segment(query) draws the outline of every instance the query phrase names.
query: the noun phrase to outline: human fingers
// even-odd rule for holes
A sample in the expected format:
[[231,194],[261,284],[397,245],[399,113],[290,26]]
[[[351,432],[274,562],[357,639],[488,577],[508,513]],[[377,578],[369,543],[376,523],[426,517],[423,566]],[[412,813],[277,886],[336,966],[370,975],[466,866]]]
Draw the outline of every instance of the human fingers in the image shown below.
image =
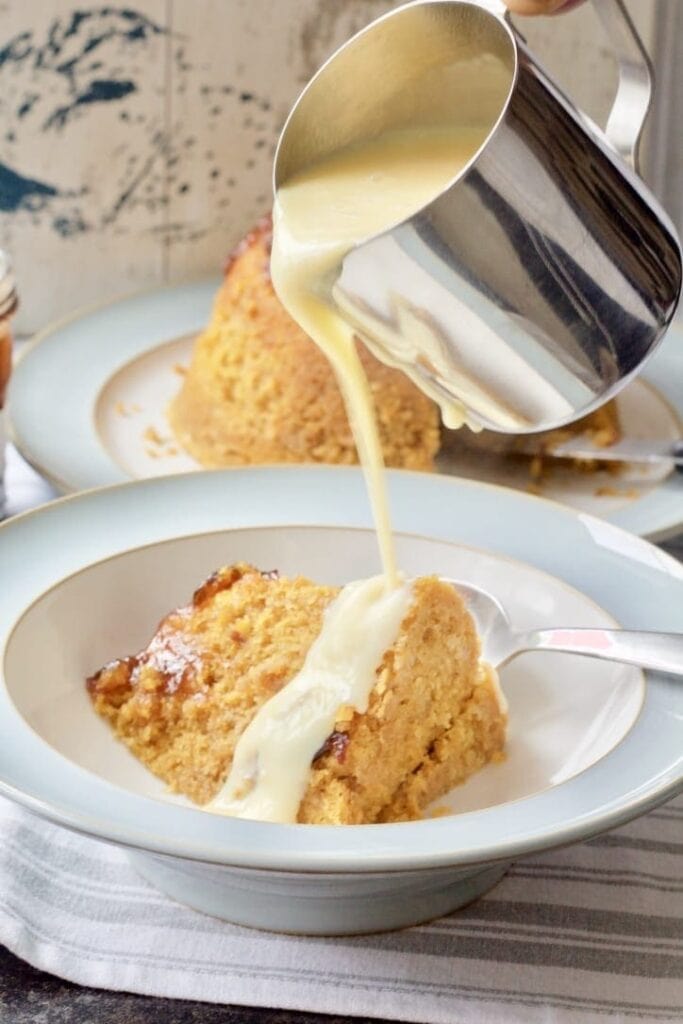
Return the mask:
[[584,0],[505,0],[505,2],[512,13],[528,16],[548,15],[555,14],[564,13],[579,5]]

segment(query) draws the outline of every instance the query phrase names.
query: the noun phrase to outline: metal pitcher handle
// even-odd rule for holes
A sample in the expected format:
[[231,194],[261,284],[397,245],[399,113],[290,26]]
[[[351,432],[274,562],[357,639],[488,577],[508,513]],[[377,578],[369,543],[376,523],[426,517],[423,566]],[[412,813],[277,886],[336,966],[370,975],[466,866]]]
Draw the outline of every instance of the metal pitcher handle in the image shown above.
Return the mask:
[[[618,82],[616,96],[608,118],[605,133],[612,147],[634,170],[638,171],[639,143],[646,118],[650,108],[654,82],[652,64],[623,0],[591,0],[610,43],[618,65]],[[509,11],[503,0],[474,0],[480,5],[509,22]]]
[[610,143],[619,155],[638,172],[639,143],[646,118],[651,104],[654,80],[652,64],[623,0],[593,0],[593,4],[602,24],[618,63],[618,83],[616,96],[608,118],[605,133]]

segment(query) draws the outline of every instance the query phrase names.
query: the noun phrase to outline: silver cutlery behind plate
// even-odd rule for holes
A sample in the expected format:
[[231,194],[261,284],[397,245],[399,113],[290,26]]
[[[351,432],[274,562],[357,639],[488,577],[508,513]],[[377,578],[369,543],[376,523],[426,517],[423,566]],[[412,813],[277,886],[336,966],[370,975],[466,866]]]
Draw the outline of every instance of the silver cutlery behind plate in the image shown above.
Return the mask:
[[683,467],[683,441],[657,440],[621,440],[607,447],[598,447],[579,435],[566,441],[555,443],[534,441],[533,436],[517,439],[512,450],[521,454],[536,455],[553,458],[566,458],[605,461],[657,463],[664,462],[672,462],[678,467]]

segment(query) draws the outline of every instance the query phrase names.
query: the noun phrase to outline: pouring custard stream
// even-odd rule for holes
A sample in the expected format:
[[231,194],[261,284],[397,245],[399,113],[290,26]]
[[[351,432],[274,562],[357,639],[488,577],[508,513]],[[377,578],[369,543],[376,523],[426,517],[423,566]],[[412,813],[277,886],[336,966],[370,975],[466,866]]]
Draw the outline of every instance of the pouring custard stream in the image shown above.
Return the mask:
[[228,778],[210,808],[218,813],[276,821],[294,821],[306,788],[314,755],[332,730],[340,707],[347,704],[359,713],[364,713],[382,654],[396,640],[403,617],[412,603],[412,588],[397,571],[383,470],[383,460],[371,391],[355,346],[354,330],[334,305],[334,288],[344,257],[356,244],[401,221],[434,198],[469,160],[483,139],[483,132],[442,130],[396,131],[339,152],[293,178],[278,190],[275,203],[271,275],[277,293],[285,308],[331,361],[341,389],[369,491],[385,576],[347,584],[325,613],[321,632],[309,651],[302,669],[279,693],[264,704],[239,739]]
[[274,233],[271,266],[273,284],[281,303],[330,360],[340,385],[369,492],[387,587],[395,587],[399,583],[383,469],[383,460],[372,397],[355,345],[355,330],[338,311],[332,293],[345,257],[356,245],[406,219],[437,196],[473,157],[486,135],[485,128],[460,126],[456,128],[424,128],[393,130],[374,139],[340,150],[290,179],[277,190],[274,209]]

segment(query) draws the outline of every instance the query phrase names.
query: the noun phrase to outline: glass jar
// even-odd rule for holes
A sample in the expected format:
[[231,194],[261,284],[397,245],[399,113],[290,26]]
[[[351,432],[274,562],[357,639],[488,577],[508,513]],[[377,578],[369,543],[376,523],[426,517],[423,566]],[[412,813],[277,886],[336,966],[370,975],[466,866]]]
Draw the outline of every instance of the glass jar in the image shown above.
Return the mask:
[[4,407],[11,370],[12,352],[11,321],[18,304],[14,278],[10,261],[6,253],[0,250],[0,518],[4,516],[5,502],[4,473],[5,463],[6,428]]

